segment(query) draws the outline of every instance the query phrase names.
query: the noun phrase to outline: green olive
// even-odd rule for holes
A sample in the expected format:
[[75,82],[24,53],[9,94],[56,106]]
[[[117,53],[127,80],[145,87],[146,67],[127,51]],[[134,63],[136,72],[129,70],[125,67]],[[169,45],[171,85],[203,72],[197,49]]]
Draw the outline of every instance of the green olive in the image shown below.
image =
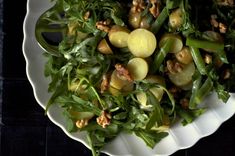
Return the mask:
[[[165,81],[163,77],[155,75],[149,75],[144,79],[148,82],[151,83],[155,83],[165,86]],[[155,87],[153,87],[149,89],[152,94],[153,94],[160,102],[164,93],[164,90],[161,88]],[[145,92],[140,92],[136,94],[137,99],[142,106],[145,107],[147,106],[147,96]]]
[[127,65],[127,68],[130,73],[131,77],[135,80],[142,80],[147,76],[148,70],[148,65],[146,61],[147,60],[145,60],[141,58],[134,58],[130,60],[129,61]]
[[178,34],[167,33],[165,34],[161,37],[159,44],[159,47],[162,48],[168,39],[174,40],[173,41],[173,43],[171,47],[170,53],[176,53],[180,51],[183,47],[183,42],[181,36],[177,35]]
[[178,51],[180,52],[175,53],[176,59],[180,62],[184,64],[188,64],[193,61],[193,60],[189,47],[183,47],[182,50]]
[[183,67],[182,71],[175,73],[170,73],[168,74],[170,81],[176,85],[177,86],[182,87],[180,86],[185,86],[191,82],[192,81],[192,77],[195,72],[196,69],[195,68],[194,62],[192,62],[188,64],[183,66]]
[[114,25],[110,30],[108,35],[110,43],[114,46],[118,48],[123,48],[127,47],[127,42],[129,34],[129,30],[125,27],[117,25]]
[[140,26],[140,28],[149,29],[150,27],[150,23],[148,21],[147,17],[142,17],[140,24],[139,28]]
[[155,35],[151,32],[145,29],[139,28],[140,29],[135,29],[135,30],[131,32],[128,38],[127,44],[129,49],[134,56],[144,58],[151,56],[155,50],[157,46],[157,41]]
[[169,15],[169,26],[174,29],[180,28],[182,26],[183,22],[183,14],[181,9],[179,8],[175,10]]
[[117,70],[114,70],[112,73],[110,81],[110,84],[112,87],[117,89],[120,90],[125,86],[130,84],[130,82],[126,79],[122,77],[118,76]]
[[141,19],[141,12],[133,12],[135,13],[131,12],[130,12],[128,21],[130,25],[132,28],[136,29],[140,27]]
[[111,54],[114,52],[112,50],[108,44],[106,40],[107,39],[102,39],[98,45],[97,48],[100,53],[105,54]]

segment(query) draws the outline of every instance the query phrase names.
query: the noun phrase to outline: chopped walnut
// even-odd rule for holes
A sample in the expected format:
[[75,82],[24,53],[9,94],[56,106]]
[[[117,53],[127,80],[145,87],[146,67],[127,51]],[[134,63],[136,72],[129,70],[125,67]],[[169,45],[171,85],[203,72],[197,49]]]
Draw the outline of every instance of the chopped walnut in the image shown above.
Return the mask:
[[226,6],[233,6],[234,4],[234,0],[217,0],[217,4],[219,5]]
[[96,22],[96,28],[105,32],[109,32],[110,28],[111,21],[109,20],[105,20],[107,21],[100,21]]
[[104,93],[104,91],[108,90],[109,84],[110,75],[106,74],[104,76],[103,74],[101,85],[101,93]]
[[217,28],[219,25],[219,24],[216,19],[217,19],[217,15],[213,14],[212,16],[211,14],[211,18],[210,22],[213,27]]
[[219,23],[219,29],[220,33],[226,33],[227,29],[227,26],[225,24],[221,23]]
[[223,74],[223,79],[229,79],[231,75],[230,70],[228,69],[226,69]]
[[140,12],[142,12],[145,8],[146,7],[144,1],[142,0],[133,0],[132,2],[132,6],[130,11],[133,13]]
[[213,14],[212,16],[211,14],[211,20],[210,21],[211,25],[215,28],[219,28],[220,33],[226,33],[227,29],[227,26],[226,25],[222,23],[217,21],[217,15]]
[[204,62],[207,64],[213,63],[212,62],[212,56],[208,54],[205,54],[204,58]]
[[115,67],[117,71],[117,74],[119,77],[123,77],[127,79],[128,81],[132,82],[133,80],[133,79],[130,74],[127,68],[126,68],[121,64],[116,64]]
[[108,113],[104,111],[103,110],[100,116],[96,118],[97,123],[104,128],[106,128],[106,126],[108,126],[110,124],[111,120],[111,115]]
[[150,0],[151,5],[152,4],[151,8],[149,8],[150,13],[155,17],[155,18],[159,16],[160,12],[160,4],[159,0]]
[[89,19],[90,15],[90,11],[87,11],[84,15],[84,17],[83,18],[87,21]]
[[178,92],[178,88],[177,87],[173,87],[169,89],[169,92],[173,94],[177,93]]
[[80,119],[82,120],[78,120],[76,121],[76,125],[78,128],[82,128],[88,125],[88,123],[89,119]]
[[175,86],[174,86],[170,88],[169,91],[174,97],[178,97],[179,94],[177,94],[181,92],[181,89]]
[[185,98],[184,98],[180,100],[181,107],[184,109],[188,109],[189,107],[189,99]]
[[182,71],[183,69],[183,65],[176,61],[168,60],[167,63],[167,68],[170,73],[174,74]]

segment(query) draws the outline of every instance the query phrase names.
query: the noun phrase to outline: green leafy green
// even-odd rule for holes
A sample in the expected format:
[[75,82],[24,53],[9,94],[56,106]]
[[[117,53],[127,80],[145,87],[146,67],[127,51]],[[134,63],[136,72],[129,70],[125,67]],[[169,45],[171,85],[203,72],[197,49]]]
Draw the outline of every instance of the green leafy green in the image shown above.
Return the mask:
[[159,142],[160,141],[169,134],[165,132],[159,132],[148,130],[150,131],[146,131],[139,129],[141,130],[136,130],[135,133],[138,137],[142,138],[146,144],[147,145],[152,148],[154,148],[155,144]]

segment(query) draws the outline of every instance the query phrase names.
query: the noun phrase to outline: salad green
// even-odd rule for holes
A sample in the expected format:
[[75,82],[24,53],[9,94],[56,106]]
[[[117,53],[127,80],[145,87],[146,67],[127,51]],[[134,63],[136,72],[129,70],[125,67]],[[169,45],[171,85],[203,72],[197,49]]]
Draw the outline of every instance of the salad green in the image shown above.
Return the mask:
[[201,107],[200,103],[212,92],[216,92],[219,99],[226,103],[230,96],[229,92],[235,91],[235,6],[232,1],[213,0],[209,1],[175,0],[135,0],[131,1],[115,0],[53,0],[54,6],[42,14],[38,20],[35,30],[35,34],[39,43],[45,51],[44,55],[48,59],[45,68],[45,76],[52,78],[47,91],[53,93],[47,104],[46,113],[53,103],[63,108],[68,131],[72,133],[78,131],[86,131],[88,140],[94,156],[99,154],[104,146],[121,132],[132,133],[143,139],[147,146],[153,148],[162,139],[168,135],[167,131],[175,122],[182,121],[182,126],[192,122],[196,118],[206,111],[206,106]]

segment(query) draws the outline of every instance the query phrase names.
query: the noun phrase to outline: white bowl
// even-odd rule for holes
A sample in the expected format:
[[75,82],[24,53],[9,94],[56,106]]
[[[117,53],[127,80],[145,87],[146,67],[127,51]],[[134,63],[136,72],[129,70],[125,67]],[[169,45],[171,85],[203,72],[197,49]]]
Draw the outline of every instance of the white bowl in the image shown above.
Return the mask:
[[[223,122],[229,119],[234,114],[235,110],[235,95],[231,93],[231,97],[228,102],[224,104],[219,100],[217,98],[215,94],[210,95],[203,103],[210,105],[208,111],[193,122],[193,123],[186,126],[183,126],[179,123],[170,128],[169,135],[156,145],[154,149],[147,147],[143,141],[139,138],[134,135],[121,134],[115,139],[110,143],[106,145],[102,151],[103,152],[110,155],[133,155],[137,156],[150,155],[170,155],[180,149],[188,148],[195,144],[198,140],[215,132]],[[47,0],[28,0],[27,5],[27,12],[24,23],[24,32],[23,51],[24,55],[27,65],[26,69],[28,78],[33,88],[35,98],[40,105],[45,109],[47,102],[51,95],[47,92],[49,81],[50,80],[44,77],[44,65],[46,60],[43,56],[43,50],[39,46],[35,38],[34,31],[36,22],[39,16],[45,11],[53,5]],[[65,133],[70,137],[82,143],[89,148],[86,139],[86,132],[78,133],[70,133],[66,131],[65,126],[65,121],[62,115],[62,109],[55,105],[50,107],[48,114],[49,119],[57,125],[62,128]]]

